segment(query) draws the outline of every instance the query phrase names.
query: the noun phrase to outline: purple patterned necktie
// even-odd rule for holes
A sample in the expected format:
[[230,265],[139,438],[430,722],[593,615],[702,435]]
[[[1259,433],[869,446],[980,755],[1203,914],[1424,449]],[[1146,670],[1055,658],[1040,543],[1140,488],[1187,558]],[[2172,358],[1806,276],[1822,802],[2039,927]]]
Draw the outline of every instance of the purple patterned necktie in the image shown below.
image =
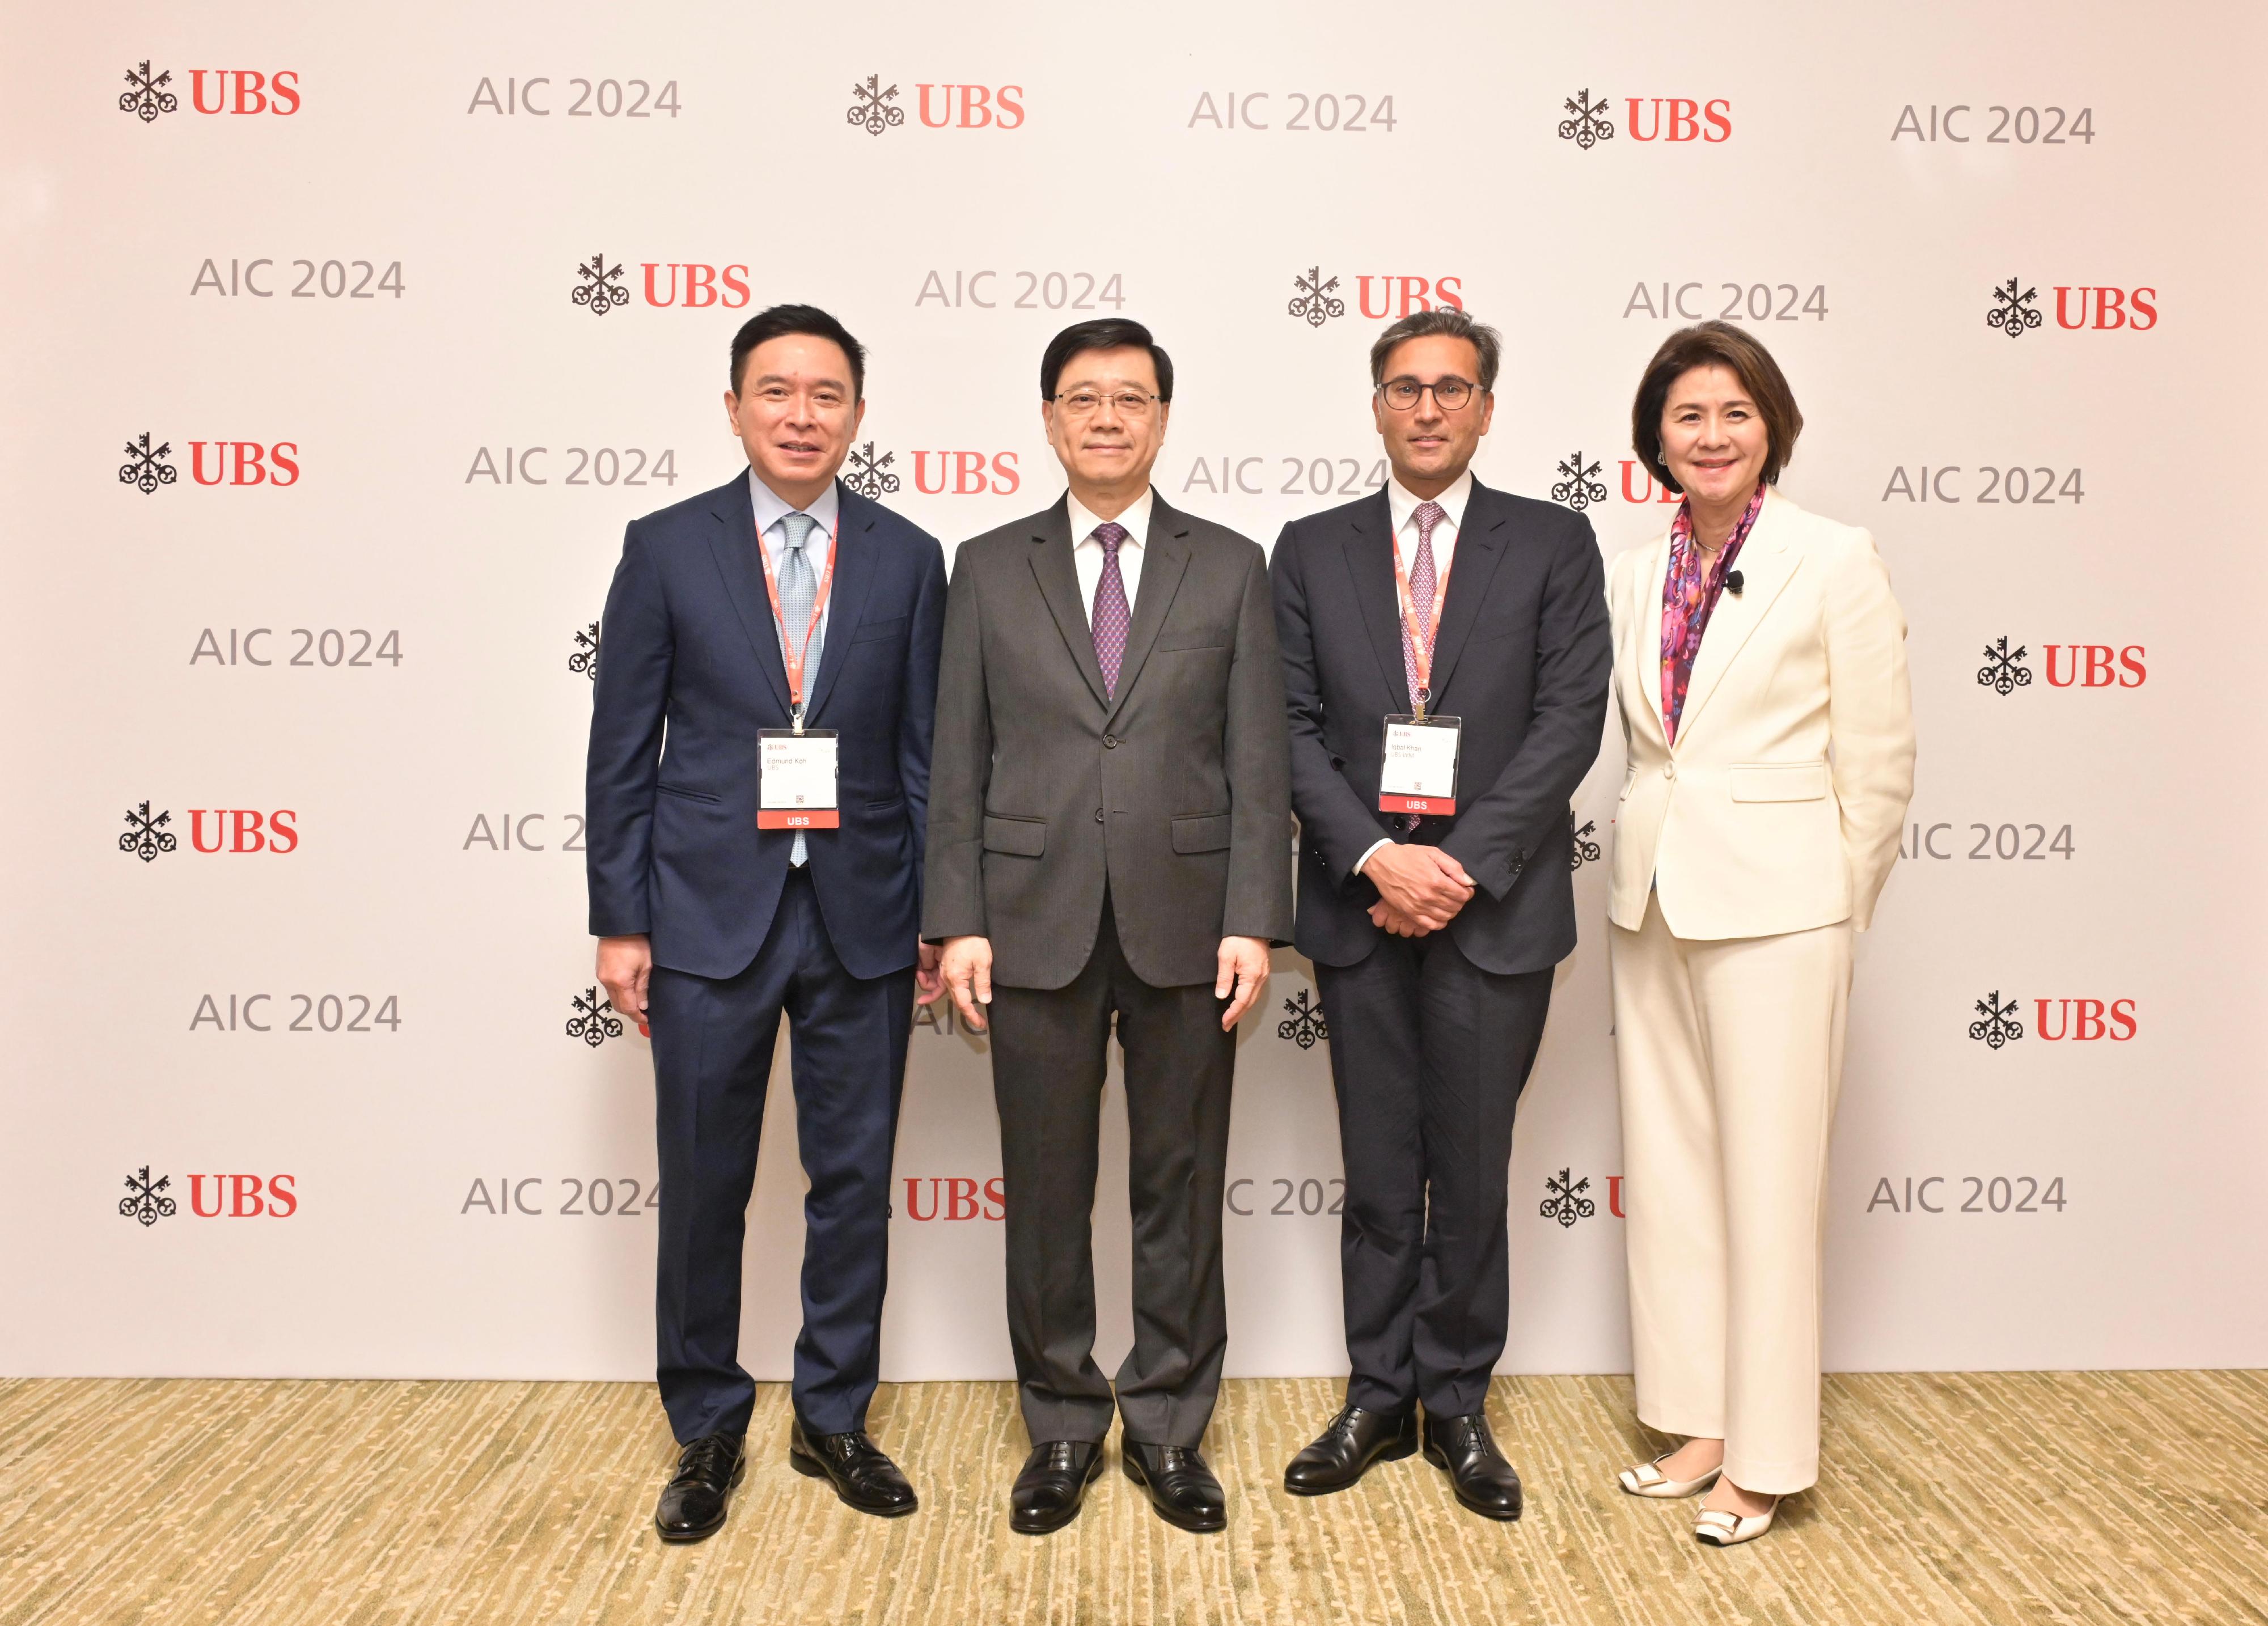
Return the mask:
[[1106,701],[1114,699],[1130,629],[1130,614],[1118,555],[1120,546],[1129,539],[1129,531],[1113,521],[1099,525],[1092,534],[1103,548],[1103,564],[1091,613],[1092,631],[1097,660],[1104,680]]
[[[1419,538],[1414,563],[1409,573],[1411,614],[1418,636],[1432,643],[1434,599],[1438,583],[1432,539],[1433,529],[1447,517],[1439,504],[1426,500],[1415,510]],[[1403,650],[1409,696],[1414,704],[1418,701],[1420,686],[1416,647],[1406,623],[1403,631]]]

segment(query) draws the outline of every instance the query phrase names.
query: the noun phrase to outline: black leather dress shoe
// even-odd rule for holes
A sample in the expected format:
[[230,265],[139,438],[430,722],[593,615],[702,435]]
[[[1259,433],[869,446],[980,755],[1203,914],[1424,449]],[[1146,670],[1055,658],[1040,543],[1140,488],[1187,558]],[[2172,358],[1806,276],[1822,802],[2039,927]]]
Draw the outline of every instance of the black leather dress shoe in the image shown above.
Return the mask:
[[1197,1449],[1122,1440],[1122,1460],[1127,1477],[1145,1489],[1156,1512],[1167,1523],[1193,1533],[1215,1533],[1226,1528],[1226,1497],[1219,1483]]
[[698,1541],[712,1534],[725,1523],[730,1493],[741,1482],[746,1468],[742,1435],[718,1431],[693,1441],[681,1449],[677,1470],[659,1497],[653,1521],[662,1540],[672,1542]]
[[1491,1519],[1508,1521],[1519,1519],[1524,1501],[1519,1475],[1498,1449],[1484,1414],[1438,1418],[1428,1413],[1422,1426],[1425,1460],[1447,1472],[1456,1500],[1469,1511]]
[[1317,1495],[1345,1490],[1357,1483],[1373,1462],[1404,1460],[1418,1450],[1418,1421],[1414,1407],[1397,1412],[1381,1412],[1347,1405],[1326,1426],[1322,1433],[1292,1460],[1285,1473],[1285,1488],[1294,1495]]
[[1086,1489],[1101,1473],[1102,1455],[1100,1443],[1088,1441],[1054,1441],[1035,1445],[1012,1486],[1011,1498],[1011,1527],[1020,1534],[1048,1534],[1069,1524],[1080,1512]]
[[826,1435],[812,1433],[799,1416],[792,1424],[789,1449],[790,1465],[801,1475],[828,1479],[841,1501],[858,1511],[885,1518],[910,1514],[917,1508],[917,1497],[902,1473],[862,1430]]

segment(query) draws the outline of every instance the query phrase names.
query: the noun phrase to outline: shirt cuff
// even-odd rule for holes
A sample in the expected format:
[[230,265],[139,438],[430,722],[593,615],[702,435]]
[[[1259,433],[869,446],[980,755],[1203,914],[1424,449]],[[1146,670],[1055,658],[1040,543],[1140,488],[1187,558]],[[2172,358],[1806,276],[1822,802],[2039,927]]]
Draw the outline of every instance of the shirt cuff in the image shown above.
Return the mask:
[[1359,876],[1369,858],[1382,847],[1392,844],[1391,839],[1381,839],[1366,849],[1353,866],[1352,873]]

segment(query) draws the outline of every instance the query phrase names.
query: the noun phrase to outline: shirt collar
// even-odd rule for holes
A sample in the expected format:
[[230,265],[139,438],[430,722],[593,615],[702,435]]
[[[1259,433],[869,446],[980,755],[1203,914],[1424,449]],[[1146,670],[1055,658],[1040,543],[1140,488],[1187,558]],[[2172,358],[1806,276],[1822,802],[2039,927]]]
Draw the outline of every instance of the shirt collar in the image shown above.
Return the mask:
[[[1462,519],[1475,483],[1469,467],[1449,488],[1432,499],[1445,511],[1449,524],[1462,533]],[[1410,524],[1417,508],[1425,500],[1406,490],[1395,478],[1389,476],[1386,489],[1394,534],[1400,534]]]
[[[1152,517],[1154,494],[1152,489],[1146,487],[1141,496],[1116,519],[1116,522],[1128,532],[1128,541],[1138,548],[1145,546]],[[1070,526],[1074,548],[1090,540],[1095,528],[1104,522],[1084,507],[1074,495],[1066,493]]]
[[[756,532],[760,537],[794,510],[787,501],[772,490],[751,466],[748,479]],[[802,511],[817,521],[819,530],[832,533],[836,526],[840,514],[839,483],[831,481],[818,497]]]

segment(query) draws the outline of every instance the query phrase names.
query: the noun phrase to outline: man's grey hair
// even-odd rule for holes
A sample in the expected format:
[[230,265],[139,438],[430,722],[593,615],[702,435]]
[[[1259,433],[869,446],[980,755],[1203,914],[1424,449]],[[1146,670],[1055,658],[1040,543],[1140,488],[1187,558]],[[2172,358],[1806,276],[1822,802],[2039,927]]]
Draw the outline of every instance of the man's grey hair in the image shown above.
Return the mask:
[[1412,313],[1390,325],[1373,343],[1370,354],[1370,370],[1374,388],[1385,383],[1384,368],[1392,351],[1403,342],[1437,335],[1468,340],[1477,350],[1479,378],[1475,381],[1483,392],[1491,391],[1500,364],[1502,339],[1495,328],[1474,321],[1463,309],[1441,308]]

